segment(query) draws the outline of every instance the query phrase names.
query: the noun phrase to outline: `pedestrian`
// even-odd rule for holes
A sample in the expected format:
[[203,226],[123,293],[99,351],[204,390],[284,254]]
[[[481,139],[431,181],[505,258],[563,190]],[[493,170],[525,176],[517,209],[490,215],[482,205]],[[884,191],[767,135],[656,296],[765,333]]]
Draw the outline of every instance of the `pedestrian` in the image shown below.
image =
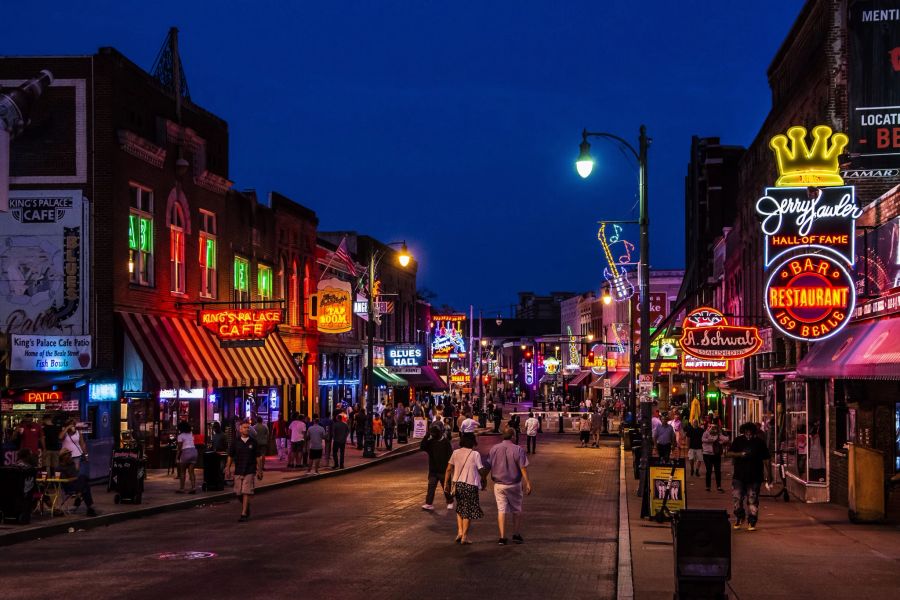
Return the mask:
[[[78,464],[75,460],[69,448],[62,448],[59,453],[59,469],[60,479],[65,480],[61,487],[66,494],[73,495],[78,495],[86,507],[86,511],[87,516],[92,517],[98,515],[93,506],[93,500],[88,477],[80,468]],[[76,497],[76,509],[78,504]]]
[[520,425],[520,418],[518,414],[512,413],[509,418],[507,422],[507,427],[512,428],[515,433],[515,443],[519,445]]
[[227,451],[227,440],[225,435],[222,431],[221,425],[218,421],[214,421],[212,425],[212,435],[210,441],[210,449],[215,452],[223,453]]
[[444,489],[450,489],[454,497],[457,516],[457,535],[454,542],[467,545],[472,543],[468,536],[471,521],[481,519],[484,515],[479,502],[479,492],[482,486],[482,480],[487,471],[482,461],[481,455],[474,449],[474,440],[467,436],[460,438],[460,447],[453,452],[449,461],[444,477]]
[[177,445],[176,463],[178,467],[179,487],[175,493],[185,494],[185,482],[186,476],[188,474],[191,486],[187,493],[192,494],[196,494],[196,482],[195,467],[197,462],[198,454],[194,441],[191,425],[186,421],[180,421],[177,426],[178,435],[176,439]]
[[314,415],[311,426],[306,430],[306,438],[309,455],[309,461],[307,473],[313,472],[318,475],[320,463],[322,457],[324,442],[326,435],[326,430],[319,422],[318,415]]
[[[590,440],[592,415],[585,413],[580,414],[579,430],[581,445],[582,448],[586,448]],[[597,418],[595,414],[593,418]]]
[[76,427],[77,421],[73,418],[69,418],[66,422],[60,434],[61,446],[62,449],[68,449],[75,464],[80,469],[81,463],[88,460],[88,455],[85,440]]
[[447,505],[447,510],[452,510],[454,506],[450,488],[444,484],[445,475],[453,450],[451,443],[443,434],[442,430],[438,427],[432,427],[420,444],[420,450],[426,452],[428,456],[428,472],[426,498],[422,509],[428,511],[434,510],[433,501],[437,485],[441,485]]
[[536,443],[537,437],[540,427],[540,422],[534,415],[533,411],[529,411],[529,416],[525,423],[526,445],[526,453],[530,453],[532,454],[536,453]]
[[357,449],[362,451],[363,446],[367,421],[367,417],[365,409],[361,406],[354,416],[354,425],[356,436]]
[[325,430],[325,437],[323,457],[322,457],[324,461],[323,466],[328,466],[332,452],[332,433],[333,419],[331,418],[332,412],[328,411],[325,416],[320,418],[319,423]]
[[18,444],[18,449],[26,449],[32,452],[34,456],[38,455],[42,431],[40,426],[33,421],[32,415],[25,414],[15,431],[14,439]]
[[253,429],[263,457],[263,470],[265,467],[265,457],[268,452],[269,434],[269,430],[262,416],[256,416],[256,423]]
[[[685,427],[685,435],[687,439],[688,451],[688,460],[692,476],[700,476],[700,466],[701,462],[705,463],[703,439],[705,432],[697,419]],[[709,486],[709,463],[706,467],[707,475],[707,489]]]
[[759,491],[762,483],[771,481],[771,468],[769,451],[764,441],[756,437],[757,427],[752,423],[745,423],[739,427],[740,436],[735,439],[727,456],[733,459],[732,497],[735,520],[732,528],[739,529],[746,517],[748,525],[747,531],[755,531],[758,520],[759,508]]
[[531,495],[532,486],[527,473],[528,462],[527,452],[523,452],[520,446],[512,443],[514,432],[508,428],[503,433],[503,441],[492,448],[489,457],[491,477],[494,484],[494,494],[498,509],[499,545],[508,544],[507,534],[508,528],[507,515],[512,515],[512,540],[519,545],[524,542],[521,532],[523,501],[523,495]]
[[263,480],[262,457],[258,442],[250,436],[250,421],[242,421],[239,430],[239,435],[229,451],[225,469],[227,474],[230,470],[233,474],[235,494],[241,498],[241,514],[238,522],[247,522],[250,517],[250,498],[254,493],[256,479]]
[[494,426],[493,433],[499,433],[502,422],[502,408],[501,404],[497,404],[494,406],[493,419],[493,424]]
[[[702,435],[702,457],[705,465],[706,475],[706,491],[710,491],[711,487],[711,476],[714,471],[718,493],[724,492],[721,486],[721,458],[725,447],[729,438],[722,434],[717,425],[711,424],[707,430]],[[699,475],[699,466],[697,471]]]
[[391,407],[388,407],[382,414],[383,439],[385,448],[388,452],[392,450],[393,442],[395,436],[396,426],[396,422],[394,416],[394,412]]
[[43,466],[48,471],[48,475],[52,478],[59,465],[59,452],[62,447],[60,437],[61,427],[54,422],[52,414],[44,414],[41,432],[41,443]]
[[604,409],[600,408],[600,412],[592,414],[591,421],[591,446],[598,448],[600,447],[600,441],[603,429],[605,418]]
[[380,448],[381,446],[384,430],[383,422],[381,418],[380,414],[374,413],[372,421],[372,430],[375,440],[375,444],[376,448]]
[[350,427],[342,418],[337,418],[333,420],[331,429],[332,459],[333,457],[332,469],[335,470],[340,468],[344,468],[344,460],[346,443],[350,432]]
[[290,434],[291,449],[287,467],[289,469],[299,467],[301,463],[305,440],[306,428],[306,424],[300,419],[300,415],[295,412],[288,427]]
[[653,440],[656,445],[658,454],[661,461],[666,462],[670,460],[671,449],[675,439],[675,433],[673,427],[669,424],[667,415],[664,414],[660,416],[660,423],[653,432]]

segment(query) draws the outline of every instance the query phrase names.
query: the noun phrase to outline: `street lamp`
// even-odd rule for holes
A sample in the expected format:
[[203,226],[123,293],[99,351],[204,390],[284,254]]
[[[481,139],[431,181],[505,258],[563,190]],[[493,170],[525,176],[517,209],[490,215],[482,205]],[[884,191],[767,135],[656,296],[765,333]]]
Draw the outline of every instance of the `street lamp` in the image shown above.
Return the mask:
[[[373,421],[375,386],[374,381],[374,348],[375,326],[375,298],[373,292],[375,288],[375,278],[376,250],[374,244],[370,248],[368,280],[367,322],[366,326],[367,338],[367,362],[366,385],[367,389],[366,398],[366,423],[363,453],[363,458],[375,458],[375,439],[373,431]],[[397,260],[402,267],[408,266],[411,260],[411,256],[409,252],[405,241],[400,242],[391,242],[383,245],[392,246],[401,245]]]
[[[589,137],[595,137],[611,139],[630,151],[637,161],[639,168],[639,199],[640,255],[639,269],[640,297],[640,363],[642,375],[650,373],[650,339],[649,324],[650,320],[649,301],[649,221],[648,198],[648,151],[650,140],[646,134],[646,127],[641,125],[639,131],[638,149],[619,136],[608,133],[583,131],[576,168],[581,178],[586,178],[591,174],[594,164],[590,151]],[[641,430],[642,434],[641,477],[641,488],[642,502],[641,517],[649,516],[649,500],[647,492],[651,435],[650,427],[652,400],[648,394],[641,394]]]

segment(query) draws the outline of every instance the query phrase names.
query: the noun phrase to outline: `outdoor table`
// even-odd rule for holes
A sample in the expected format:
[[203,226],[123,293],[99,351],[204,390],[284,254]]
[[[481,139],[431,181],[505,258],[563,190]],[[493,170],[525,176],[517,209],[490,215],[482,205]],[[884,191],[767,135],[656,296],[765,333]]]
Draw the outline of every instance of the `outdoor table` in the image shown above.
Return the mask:
[[[52,518],[60,508],[63,502],[64,493],[62,485],[74,482],[77,478],[55,478],[45,477],[36,479],[36,482],[43,495],[47,496],[51,499],[49,511]],[[44,504],[42,499],[38,504],[37,510],[43,515],[44,509]]]

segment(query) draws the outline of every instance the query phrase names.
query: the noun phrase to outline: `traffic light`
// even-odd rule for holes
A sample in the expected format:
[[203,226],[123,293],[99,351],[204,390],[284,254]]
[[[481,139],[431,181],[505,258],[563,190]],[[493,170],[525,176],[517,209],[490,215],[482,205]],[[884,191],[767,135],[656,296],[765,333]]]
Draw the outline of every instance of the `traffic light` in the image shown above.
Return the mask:
[[532,351],[529,349],[525,351],[524,355],[525,359],[530,360],[532,359],[533,355]]
[[590,363],[593,363],[595,358],[595,353],[592,351],[591,350],[588,354],[588,359]]

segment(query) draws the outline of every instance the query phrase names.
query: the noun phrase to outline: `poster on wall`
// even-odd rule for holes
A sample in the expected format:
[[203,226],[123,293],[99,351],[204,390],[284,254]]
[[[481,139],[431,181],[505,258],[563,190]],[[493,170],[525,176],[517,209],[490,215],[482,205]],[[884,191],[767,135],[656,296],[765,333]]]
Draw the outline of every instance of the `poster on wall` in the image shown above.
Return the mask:
[[845,178],[882,177],[893,177],[898,175],[900,167],[900,0],[856,0],[849,3],[849,76],[850,148],[852,169],[845,174]]
[[80,190],[10,190],[10,211],[0,214],[0,325],[2,333],[30,335],[74,336],[89,334],[87,296],[89,287],[87,210]]
[[676,461],[676,465],[650,466],[649,478],[651,482],[648,491],[650,495],[650,510],[652,516],[656,514],[662,509],[664,501],[668,511],[674,512],[686,509],[685,486],[685,477],[684,460]]

